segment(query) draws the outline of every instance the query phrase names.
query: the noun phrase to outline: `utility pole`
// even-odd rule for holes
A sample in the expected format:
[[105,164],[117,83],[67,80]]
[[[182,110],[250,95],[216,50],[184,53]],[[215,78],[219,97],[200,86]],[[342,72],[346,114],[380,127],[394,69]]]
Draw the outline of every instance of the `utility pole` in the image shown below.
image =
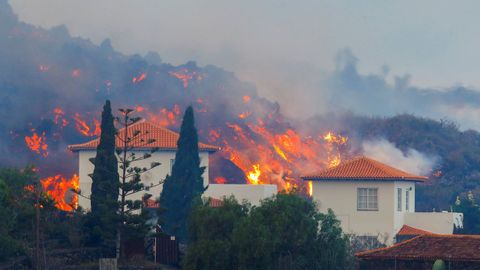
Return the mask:
[[39,200],[40,192],[38,182],[35,182],[34,186],[35,190],[35,236],[36,240],[35,257],[35,268],[36,270],[40,270],[40,218],[40,204]]

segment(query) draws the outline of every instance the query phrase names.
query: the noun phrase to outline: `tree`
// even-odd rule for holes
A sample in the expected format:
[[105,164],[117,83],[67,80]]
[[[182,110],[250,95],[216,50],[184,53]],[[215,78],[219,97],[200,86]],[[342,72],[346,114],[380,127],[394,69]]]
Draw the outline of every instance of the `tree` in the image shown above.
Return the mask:
[[206,167],[200,167],[200,161],[198,147],[198,137],[195,125],[193,109],[190,105],[185,112],[180,132],[180,136],[177,145],[177,150],[171,176],[167,176],[160,197],[160,205],[164,210],[162,214],[164,223],[163,228],[165,232],[171,235],[175,235],[181,243],[187,242],[187,220],[192,208],[193,202],[200,197],[204,190],[202,175]]
[[331,211],[325,214],[318,213],[312,202],[295,194],[287,194],[283,193],[262,202],[260,206],[252,207],[241,205],[230,199],[224,201],[222,206],[218,208],[212,208],[205,204],[194,209],[189,227],[192,241],[188,246],[184,265],[185,269],[350,269],[352,260],[348,237],[343,234],[339,222]]
[[183,265],[185,269],[234,269],[238,264],[238,257],[234,245],[232,237],[234,229],[238,226],[239,222],[247,216],[248,212],[249,206],[245,204],[241,205],[233,198],[224,199],[222,206],[214,208],[210,206],[210,200],[206,200],[203,204],[196,205],[193,209],[190,217],[189,228],[189,238],[191,242],[188,247]]
[[151,170],[160,165],[160,162],[151,162],[148,167],[143,167],[133,166],[137,162],[142,161],[150,158],[157,149],[152,147],[149,151],[141,152],[137,155],[135,148],[147,146],[154,143],[155,139],[146,139],[147,131],[143,132],[132,127],[136,123],[142,119],[138,117],[131,117],[130,114],[135,110],[129,109],[120,109],[122,116],[116,118],[119,123],[123,128],[117,135],[117,139],[123,144],[116,151],[120,165],[119,168],[121,172],[118,197],[120,197],[119,208],[117,209],[119,214],[119,221],[117,226],[116,251],[116,257],[120,258],[123,244],[130,239],[142,238],[146,235],[150,228],[146,220],[150,217],[144,208],[144,202],[152,196],[151,194],[145,194],[141,200],[128,199],[133,195],[155,186],[157,186],[163,183],[163,179],[161,179],[154,185],[146,188],[141,181],[142,174]]
[[453,211],[463,213],[463,228],[455,228],[455,233],[460,234],[480,234],[480,207],[476,202],[473,193],[469,191],[466,198],[462,200],[458,196],[455,205],[453,208]]
[[92,181],[91,194],[90,198],[91,202],[91,214],[89,219],[86,224],[89,229],[90,239],[90,244],[101,246],[105,256],[112,257],[115,253],[115,242],[117,231],[118,216],[117,214],[118,208],[119,182],[118,165],[115,153],[116,144],[115,140],[116,132],[110,102],[108,99],[104,106],[102,114],[100,142],[97,148],[96,155],[91,161],[94,165],[94,171],[91,175]]

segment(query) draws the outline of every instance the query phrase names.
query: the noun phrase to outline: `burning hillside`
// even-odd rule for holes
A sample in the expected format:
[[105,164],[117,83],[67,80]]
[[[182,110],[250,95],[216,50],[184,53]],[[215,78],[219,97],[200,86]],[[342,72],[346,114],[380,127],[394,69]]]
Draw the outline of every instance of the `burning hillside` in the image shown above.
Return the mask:
[[59,204],[60,209],[69,210],[76,202],[69,189],[78,187],[76,156],[66,150],[66,145],[85,142],[100,134],[99,115],[101,105],[107,97],[117,106],[135,108],[138,115],[172,130],[178,130],[183,111],[190,103],[194,106],[200,140],[222,147],[221,151],[213,159],[210,182],[229,183],[247,182],[251,184],[272,183],[283,189],[295,187],[306,189],[297,178],[302,173],[338,164],[341,160],[341,153],[346,151],[348,139],[319,127],[316,133],[306,134],[291,124],[282,114],[278,104],[259,97],[254,86],[241,82],[230,73],[212,66],[201,68],[192,62],[177,67],[164,63],[153,65],[140,56],[126,56],[114,51],[107,40],[98,47],[88,41],[71,37],[62,26],[47,30],[20,23],[8,7],[0,9],[0,113],[4,122],[1,127],[0,146],[2,164],[23,165],[27,161],[36,165],[42,178],[42,185]]

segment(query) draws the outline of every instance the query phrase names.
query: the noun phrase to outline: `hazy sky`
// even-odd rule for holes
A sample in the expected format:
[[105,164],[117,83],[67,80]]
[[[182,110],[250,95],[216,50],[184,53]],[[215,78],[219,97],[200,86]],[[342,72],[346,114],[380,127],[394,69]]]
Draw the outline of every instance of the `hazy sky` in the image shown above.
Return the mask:
[[85,37],[98,44],[105,38],[111,38],[114,47],[122,52],[143,54],[149,51],[157,51],[165,61],[177,64],[193,59],[201,65],[214,64],[235,72],[242,78],[256,83],[262,95],[299,107],[304,100],[295,96],[308,96],[308,92],[319,91],[317,82],[335,67],[335,56],[341,49],[350,48],[359,61],[359,68],[362,73],[381,73],[389,70],[389,76],[411,74],[411,83],[419,86],[444,88],[460,84],[480,88],[480,77],[478,71],[480,40],[480,1],[391,1],[249,0],[228,1],[223,0],[54,0],[9,0],[21,20],[48,28],[60,24],[65,24],[73,35]]

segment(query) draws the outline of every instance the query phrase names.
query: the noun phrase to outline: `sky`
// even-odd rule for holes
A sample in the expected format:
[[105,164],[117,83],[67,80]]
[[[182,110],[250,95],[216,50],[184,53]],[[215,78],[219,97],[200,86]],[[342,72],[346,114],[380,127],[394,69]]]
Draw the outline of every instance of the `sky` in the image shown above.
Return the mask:
[[312,0],[293,1],[279,0],[242,0],[237,1],[215,0],[44,0],[40,1],[22,0],[10,0],[11,5],[22,21],[48,28],[62,24],[66,25],[72,35],[87,38],[99,45],[105,38],[110,38],[115,49],[128,54],[144,54],[149,51],[157,51],[165,62],[180,64],[194,59],[200,65],[213,64],[234,72],[242,79],[255,83],[262,95],[291,107],[290,111],[301,110],[309,114],[323,111],[306,97],[323,90],[318,82],[336,69],[338,53],[348,48],[358,61],[357,68],[361,74],[383,74],[388,82],[393,82],[396,76],[410,75],[409,82],[415,86],[443,89],[453,86],[462,85],[480,89],[480,77],[477,73],[477,67],[480,60],[480,32],[479,1],[464,1],[458,2],[439,0],[411,1],[334,1]]

